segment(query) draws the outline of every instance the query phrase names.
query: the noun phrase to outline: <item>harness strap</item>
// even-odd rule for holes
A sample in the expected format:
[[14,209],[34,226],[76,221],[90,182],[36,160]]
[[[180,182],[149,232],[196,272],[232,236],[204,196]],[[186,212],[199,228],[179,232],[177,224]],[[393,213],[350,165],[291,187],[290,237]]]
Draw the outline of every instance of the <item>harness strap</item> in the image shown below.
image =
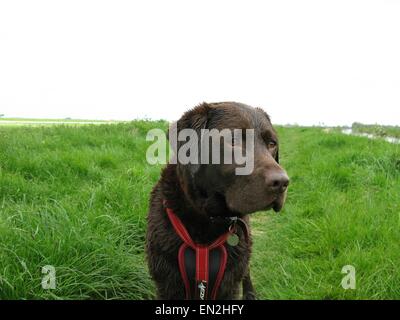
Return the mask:
[[175,230],[178,235],[186,244],[194,249],[196,245],[191,238],[187,230],[181,221],[175,214],[172,209],[168,208],[166,208],[167,213],[170,220]]
[[196,250],[196,287],[200,290],[196,290],[196,298],[201,300],[205,300],[208,296],[209,271],[209,247],[203,247],[197,246],[195,250]]
[[[167,213],[172,224],[176,232],[179,236],[186,244],[194,249],[197,247],[203,247],[207,245],[198,244],[194,243],[194,242],[191,238],[186,228],[181,221],[175,214],[172,209],[168,208],[166,208]],[[230,228],[229,231],[223,234],[219,237],[211,244],[207,246],[210,250],[215,248],[225,243],[229,235],[233,233],[233,229]]]
[[227,253],[224,245],[227,239],[234,231],[231,227],[228,232],[227,232],[218,237],[214,242],[209,245],[197,244],[193,241],[182,222],[171,209],[167,207],[166,209],[168,216],[175,231],[184,243],[181,247],[178,254],[178,259],[180,271],[184,282],[186,293],[186,298],[190,299],[190,286],[185,267],[185,251],[188,247],[192,248],[195,252],[196,265],[195,268],[195,299],[206,300],[209,296],[208,292],[209,274],[209,263],[210,251],[218,248],[221,252],[221,259],[214,286],[211,293],[211,299],[215,299],[217,294],[218,289],[222,280],[225,270],[227,258]]

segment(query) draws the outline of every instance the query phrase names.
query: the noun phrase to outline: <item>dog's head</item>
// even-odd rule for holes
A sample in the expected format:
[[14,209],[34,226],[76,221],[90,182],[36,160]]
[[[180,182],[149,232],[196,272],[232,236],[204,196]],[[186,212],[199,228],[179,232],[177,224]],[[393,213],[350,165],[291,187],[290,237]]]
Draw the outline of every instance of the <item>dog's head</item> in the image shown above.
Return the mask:
[[[257,211],[273,209],[278,212],[284,206],[289,179],[285,171],[279,164],[279,147],[277,135],[271,124],[269,116],[261,109],[234,102],[225,102],[208,104],[204,103],[186,112],[179,121],[170,127],[170,137],[178,137],[176,144],[171,141],[177,160],[177,168],[182,188],[191,204],[206,214],[213,216],[224,214],[234,214],[240,216]],[[205,133],[217,133],[221,134],[219,138],[212,140],[216,136]],[[228,134],[234,139],[229,140]],[[231,154],[232,162],[228,161]]]

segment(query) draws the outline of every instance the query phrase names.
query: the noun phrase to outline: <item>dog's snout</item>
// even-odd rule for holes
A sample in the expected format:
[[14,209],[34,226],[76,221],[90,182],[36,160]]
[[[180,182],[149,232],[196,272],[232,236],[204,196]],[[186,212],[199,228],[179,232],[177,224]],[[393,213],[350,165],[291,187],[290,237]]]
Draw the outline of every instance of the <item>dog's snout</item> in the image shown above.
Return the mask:
[[272,173],[267,176],[267,178],[266,182],[269,189],[274,192],[281,193],[285,192],[289,184],[289,178],[287,174],[282,170],[281,171],[277,171]]

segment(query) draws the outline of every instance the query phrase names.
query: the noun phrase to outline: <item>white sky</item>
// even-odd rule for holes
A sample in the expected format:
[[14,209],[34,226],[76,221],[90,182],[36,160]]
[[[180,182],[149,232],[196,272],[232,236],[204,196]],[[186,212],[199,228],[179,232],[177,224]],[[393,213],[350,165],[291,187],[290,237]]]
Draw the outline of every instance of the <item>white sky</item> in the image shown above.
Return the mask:
[[57,118],[130,119],[142,117],[176,119],[187,109],[203,101],[219,101],[232,100],[263,107],[271,116],[274,123],[325,124],[350,124],[354,121],[369,123],[400,124],[400,0],[265,1],[210,0],[194,1],[190,0],[102,1],[73,0],[65,1],[0,1],[0,113],[9,116]]

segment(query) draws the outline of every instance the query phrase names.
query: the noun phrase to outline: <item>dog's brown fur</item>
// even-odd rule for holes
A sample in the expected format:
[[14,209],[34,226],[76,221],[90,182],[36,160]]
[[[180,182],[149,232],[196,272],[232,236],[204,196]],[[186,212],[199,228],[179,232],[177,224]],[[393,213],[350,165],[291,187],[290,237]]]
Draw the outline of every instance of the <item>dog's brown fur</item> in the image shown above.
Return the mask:
[[[279,211],[284,204],[288,179],[286,174],[279,164],[277,137],[267,114],[260,109],[233,102],[209,104],[205,103],[185,113],[177,124],[177,131],[188,128],[199,130],[204,129],[255,129],[255,137],[254,172],[247,176],[237,176],[234,171],[238,166],[234,164],[185,165],[179,164],[168,164],[163,170],[159,181],[152,191],[148,216],[148,224],[146,248],[150,273],[156,283],[158,299],[185,299],[184,285],[179,270],[177,256],[182,241],[173,229],[163,206],[163,201],[167,200],[169,205],[183,222],[194,241],[198,243],[209,243],[228,230],[224,219],[209,219],[213,217],[239,216],[248,223],[248,214],[256,211],[272,209]],[[249,272],[249,263],[252,241],[246,242],[243,232],[239,227],[240,243],[236,246],[226,246],[228,254],[226,270],[216,299],[234,299],[239,297],[241,284],[243,285],[243,299],[254,299],[255,295]]]

